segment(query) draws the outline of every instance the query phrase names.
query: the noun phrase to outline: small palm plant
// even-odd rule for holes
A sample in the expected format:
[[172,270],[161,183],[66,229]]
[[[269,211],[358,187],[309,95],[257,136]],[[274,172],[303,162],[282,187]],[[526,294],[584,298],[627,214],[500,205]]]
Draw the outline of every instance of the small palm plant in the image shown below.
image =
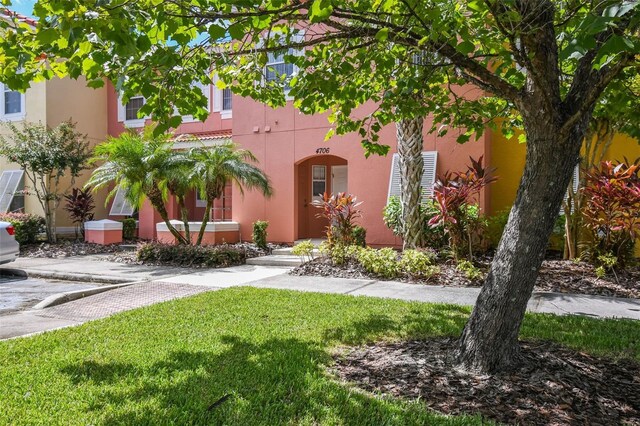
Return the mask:
[[186,244],[187,240],[185,236],[181,235],[170,222],[169,216],[165,204],[168,198],[170,180],[167,172],[175,162],[175,154],[168,141],[168,135],[154,136],[152,128],[146,128],[142,133],[126,132],[117,137],[112,137],[95,148],[94,156],[91,161],[104,163],[95,169],[85,187],[92,187],[96,190],[115,183],[115,187],[108,193],[107,202],[114,196],[119,188],[126,190],[126,198],[133,206],[140,207],[145,197],[149,200],[152,205],[158,212],[172,234],[179,243]]
[[198,182],[197,187],[202,198],[206,200],[206,208],[196,244],[201,244],[214,200],[223,196],[225,187],[228,182],[234,182],[244,195],[244,189],[254,189],[259,191],[267,197],[272,195],[273,190],[269,179],[261,169],[251,163],[257,162],[256,158],[249,150],[239,149],[234,143],[225,143],[212,147],[205,147],[193,148],[188,154],[193,162],[193,178]]

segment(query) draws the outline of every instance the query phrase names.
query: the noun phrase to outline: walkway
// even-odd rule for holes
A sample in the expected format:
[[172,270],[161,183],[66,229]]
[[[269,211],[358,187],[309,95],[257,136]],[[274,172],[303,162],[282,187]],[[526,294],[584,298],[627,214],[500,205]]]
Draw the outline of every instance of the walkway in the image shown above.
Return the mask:
[[[183,273],[132,285],[41,310],[33,310],[0,317],[0,339],[77,324],[111,315],[120,312],[165,301],[229,287],[246,285],[254,287],[377,297],[436,303],[448,303],[462,305],[473,305],[479,292],[479,288],[436,287],[389,281],[292,276],[287,274],[288,269],[258,266],[244,265],[230,268]],[[593,317],[616,317],[640,320],[640,300],[551,293],[534,293],[528,305],[528,311],[558,314],[578,314]],[[103,261],[103,268],[109,269],[110,264]]]

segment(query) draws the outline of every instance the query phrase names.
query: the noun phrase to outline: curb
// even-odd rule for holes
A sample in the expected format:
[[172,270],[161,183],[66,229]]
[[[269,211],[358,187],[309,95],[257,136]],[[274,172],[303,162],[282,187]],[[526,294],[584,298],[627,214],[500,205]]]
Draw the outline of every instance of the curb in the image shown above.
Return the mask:
[[2,268],[2,270],[12,275],[28,278],[55,279],[69,281],[81,281],[93,283],[116,284],[125,284],[130,283],[130,280],[123,278],[119,278],[106,275],[97,275],[78,273],[67,273],[51,271],[42,271],[23,269],[16,269]]
[[91,289],[79,290],[51,295],[31,308],[30,311],[35,311],[44,309],[50,307],[59,305],[93,295],[116,289],[129,286],[134,284],[143,283],[141,282],[134,282],[93,288]]

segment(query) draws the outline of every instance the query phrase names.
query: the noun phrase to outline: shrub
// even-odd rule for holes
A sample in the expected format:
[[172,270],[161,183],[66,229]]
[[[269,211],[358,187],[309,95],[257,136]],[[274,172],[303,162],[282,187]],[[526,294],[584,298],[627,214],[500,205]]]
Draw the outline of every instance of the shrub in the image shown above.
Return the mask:
[[586,172],[586,184],[582,191],[585,196],[586,202],[582,211],[584,224],[590,234],[590,244],[587,251],[587,255],[595,264],[599,256],[611,254],[616,258],[618,265],[623,266],[628,259],[635,240],[640,230],[640,184],[640,159],[631,164],[621,163],[615,163],[608,161],[602,162],[599,168]]
[[353,244],[362,247],[366,247],[366,229],[361,226],[357,225],[353,227],[352,235],[353,243]]
[[481,270],[474,266],[472,262],[468,260],[462,260],[458,262],[456,269],[464,273],[467,278],[473,281],[480,280],[482,279],[484,275]]
[[327,240],[320,244],[319,250],[322,255],[330,258],[334,264],[338,265],[342,265],[352,260],[357,260],[357,256],[362,247],[353,245],[349,246],[341,244],[329,244]]
[[311,240],[306,240],[295,245],[292,249],[292,254],[300,257],[303,262],[313,260],[313,251],[315,248]]
[[159,263],[168,265],[189,267],[193,266],[197,266],[217,268],[243,264],[246,258],[246,254],[244,250],[229,246],[224,245],[208,246],[174,245],[153,242],[143,244],[138,247],[137,254],[137,259],[142,262]]
[[71,193],[64,196],[66,203],[64,207],[64,210],[69,213],[69,217],[76,226],[76,238],[78,235],[78,230],[80,231],[80,235],[84,237],[84,222],[93,220],[94,216],[92,211],[95,207],[94,199],[91,193],[91,188],[84,189],[77,188],[73,188]]
[[[421,204],[420,208],[421,216],[423,220],[421,230],[422,234],[420,239],[423,247],[440,248],[447,244],[447,238],[444,231],[444,227],[440,225],[430,225],[429,221],[436,215],[438,211],[433,200],[429,200],[425,203]],[[385,224],[395,235],[402,236],[402,208],[399,197],[392,196],[383,211],[383,219]]]
[[436,266],[432,264],[435,259],[435,253],[430,251],[414,250],[409,249],[403,252],[400,262],[399,267],[402,272],[413,278],[429,278],[439,273],[440,269]]
[[482,156],[477,161],[470,157],[471,163],[466,172],[447,172],[438,178],[434,186],[434,195],[438,212],[435,216],[430,219],[429,224],[443,226],[449,237],[449,243],[455,256],[466,254],[470,260],[473,256],[474,243],[481,238],[484,227],[484,221],[480,215],[478,206],[472,203],[472,199],[487,185],[496,181],[492,174],[493,170],[482,166]]
[[123,225],[123,239],[126,240],[132,240],[136,238],[136,220],[132,218],[126,218],[121,221]]
[[354,243],[354,220],[362,215],[358,207],[362,203],[357,201],[355,196],[342,192],[335,195],[329,195],[325,193],[322,199],[313,201],[313,205],[323,211],[317,215],[327,219],[329,223],[326,230],[327,240],[329,245],[340,244],[338,245],[349,246]]
[[268,247],[267,244],[267,228],[269,224],[267,221],[257,221],[253,223],[253,229],[252,238],[254,243],[258,247],[266,251]]
[[0,221],[10,222],[14,226],[15,232],[15,238],[18,243],[23,244],[32,244],[37,242],[39,234],[43,233],[45,229],[45,219],[37,215],[24,213],[6,213],[4,214],[0,214]]
[[374,249],[372,248],[361,248],[357,254],[357,259],[364,268],[369,272],[385,278],[396,278],[400,272],[397,252],[391,248]]

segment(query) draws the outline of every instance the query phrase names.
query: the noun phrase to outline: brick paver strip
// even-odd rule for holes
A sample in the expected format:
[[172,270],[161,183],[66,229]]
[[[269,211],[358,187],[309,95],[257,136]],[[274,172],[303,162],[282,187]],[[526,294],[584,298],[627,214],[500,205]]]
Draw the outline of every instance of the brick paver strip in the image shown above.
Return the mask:
[[212,290],[206,287],[181,284],[157,282],[149,282],[129,286],[109,291],[38,311],[38,316],[57,318],[79,321],[85,321],[107,317],[116,313],[175,299],[189,296]]

